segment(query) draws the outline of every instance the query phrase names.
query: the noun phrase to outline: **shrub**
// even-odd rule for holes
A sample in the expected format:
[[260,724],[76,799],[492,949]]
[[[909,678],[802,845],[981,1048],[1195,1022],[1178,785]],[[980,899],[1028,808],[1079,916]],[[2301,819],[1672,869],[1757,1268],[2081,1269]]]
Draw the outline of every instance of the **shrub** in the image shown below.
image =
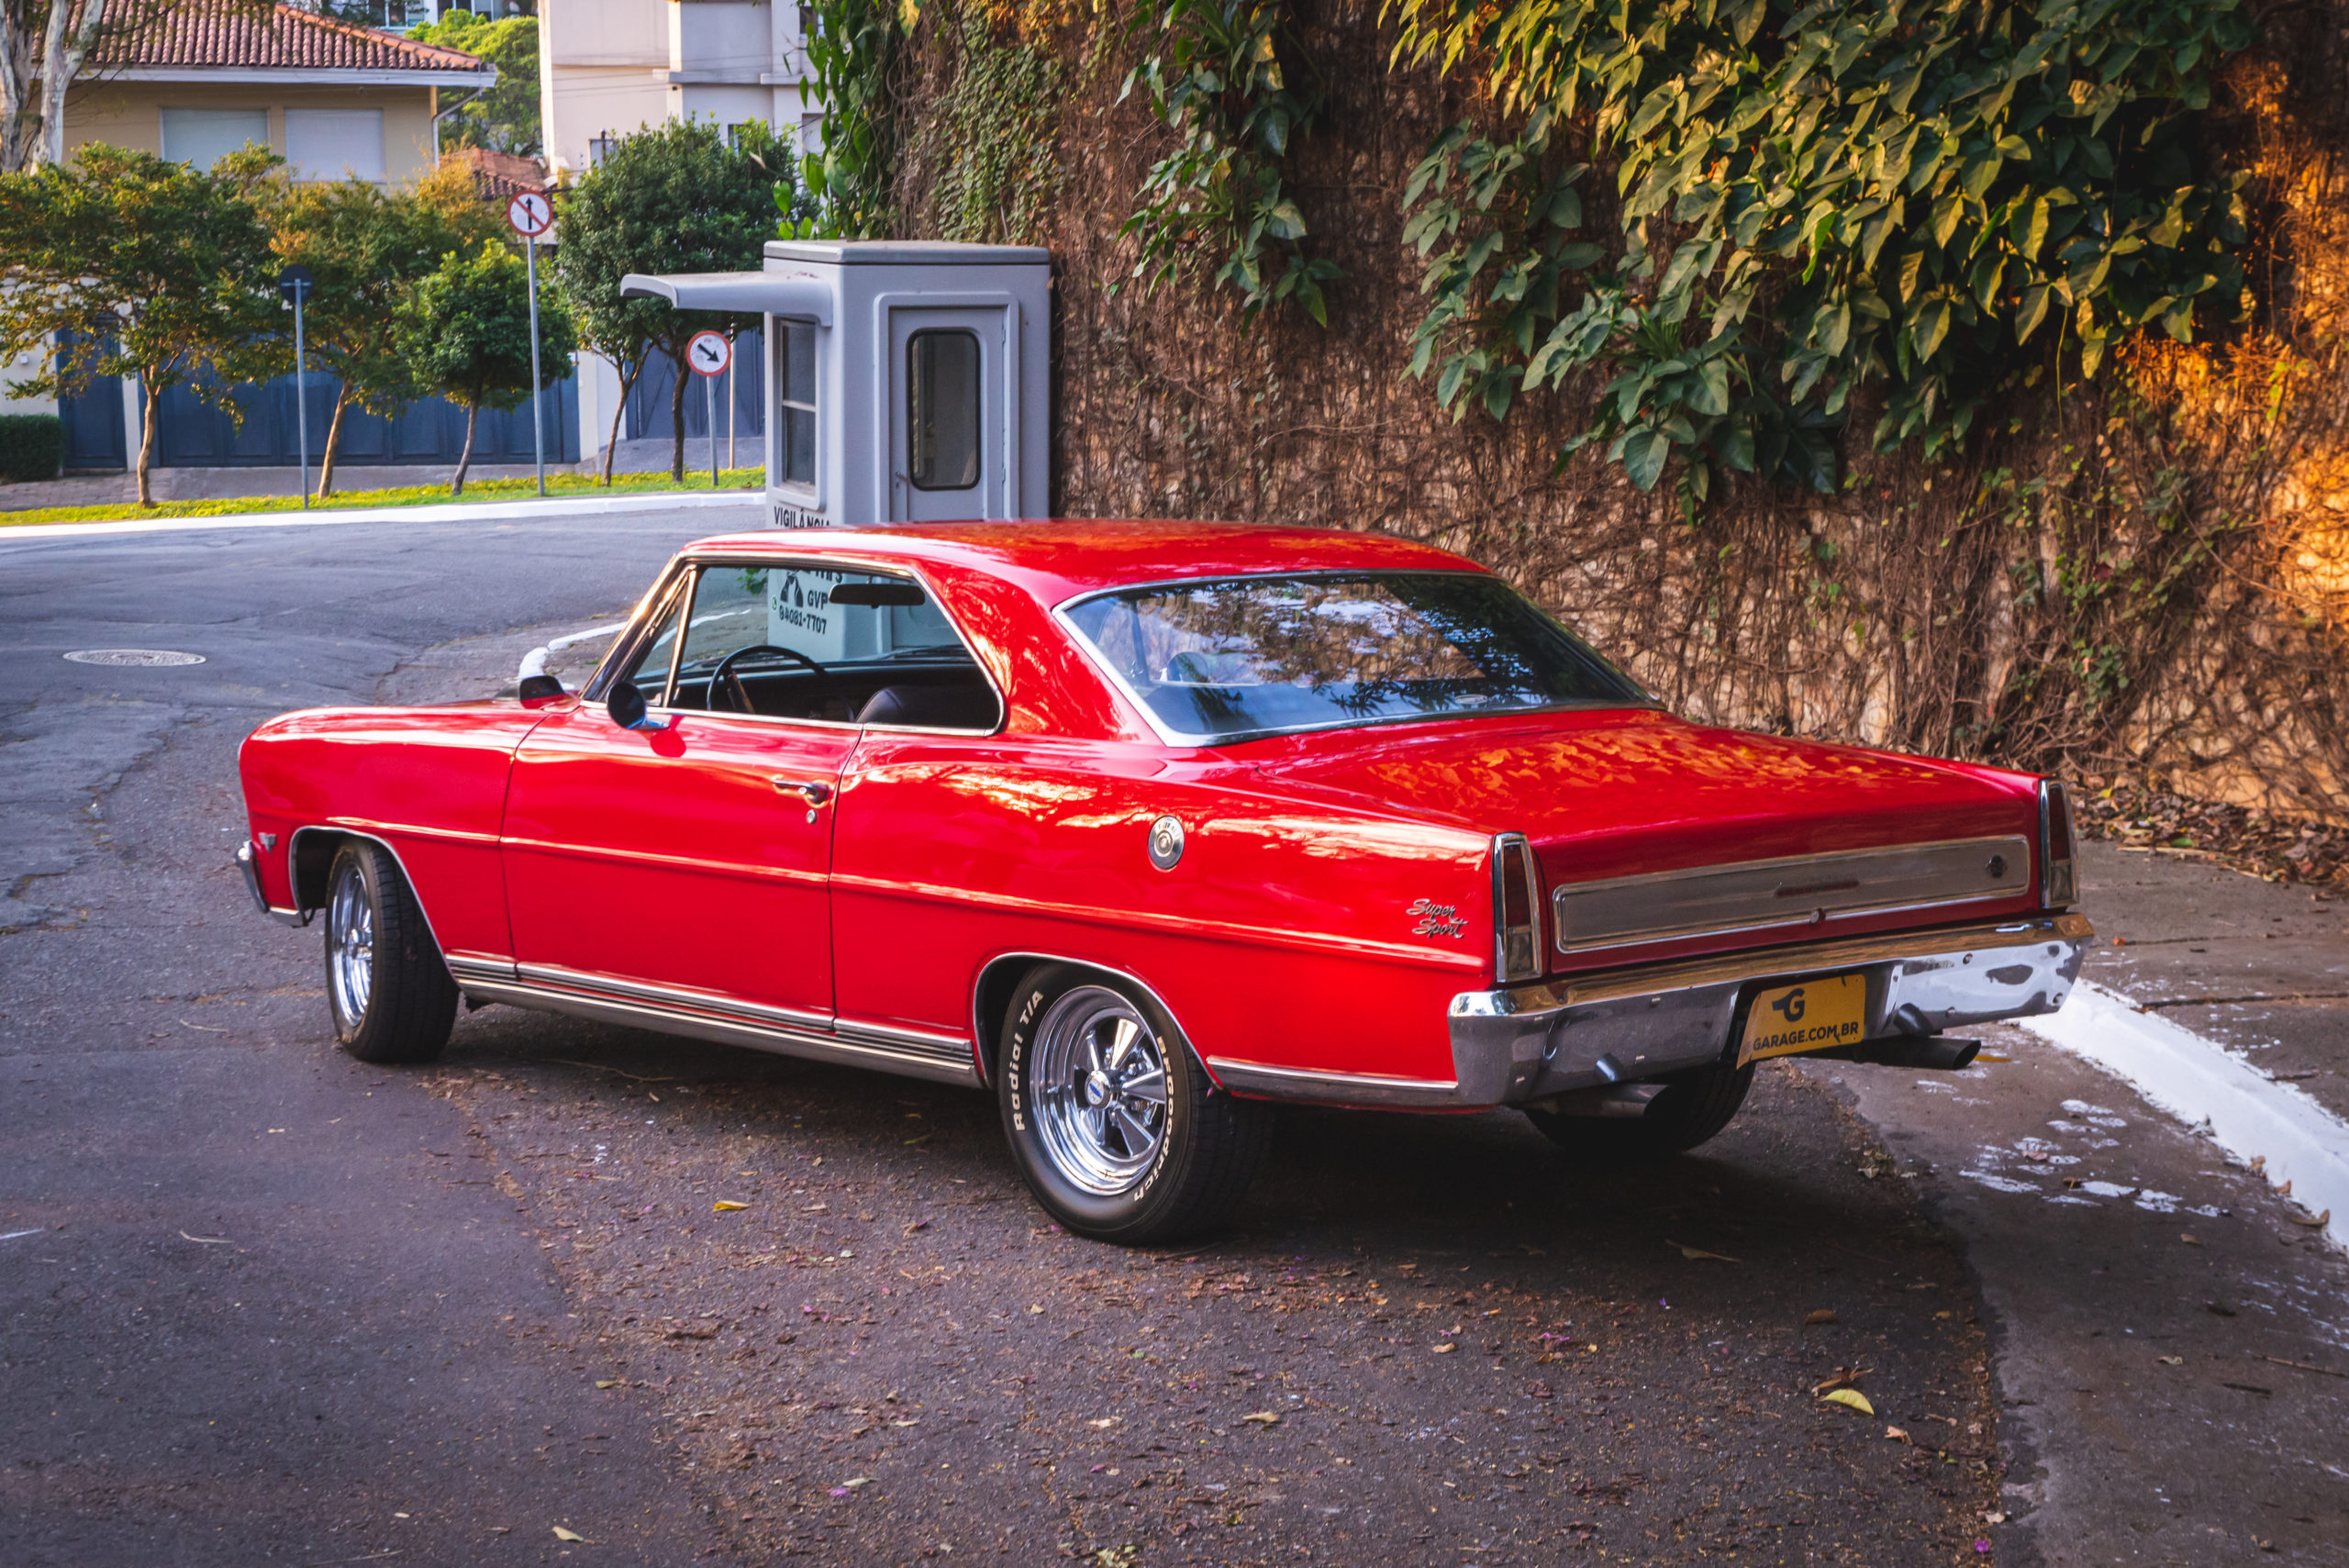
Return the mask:
[[23,482],[54,479],[61,470],[65,446],[61,417],[49,414],[0,415],[0,481]]

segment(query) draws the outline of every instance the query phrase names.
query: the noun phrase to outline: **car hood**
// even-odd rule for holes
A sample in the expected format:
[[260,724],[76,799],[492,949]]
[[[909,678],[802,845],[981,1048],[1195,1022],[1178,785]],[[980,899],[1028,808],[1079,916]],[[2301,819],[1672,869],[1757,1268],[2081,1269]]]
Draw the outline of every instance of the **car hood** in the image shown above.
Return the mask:
[[1697,725],[1648,710],[1606,710],[1519,719],[1355,728],[1281,739],[1252,760],[1268,781],[1489,833],[1522,832],[1535,846],[1551,885],[1722,863],[1999,834],[2036,835],[2036,797],[2027,776],[1831,744]]

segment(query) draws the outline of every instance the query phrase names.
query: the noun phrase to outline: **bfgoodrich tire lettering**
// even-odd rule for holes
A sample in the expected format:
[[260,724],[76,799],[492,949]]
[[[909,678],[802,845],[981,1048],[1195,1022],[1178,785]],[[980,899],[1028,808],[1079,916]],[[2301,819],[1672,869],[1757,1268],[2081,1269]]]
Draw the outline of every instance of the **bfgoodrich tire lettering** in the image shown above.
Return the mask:
[[1006,1133],[1029,1186],[1047,1211],[1066,1229],[1094,1238],[1134,1245],[1169,1240],[1213,1227],[1237,1205],[1262,1162],[1269,1142],[1270,1107],[1216,1091],[1171,1018],[1150,997],[1119,980],[1073,965],[1048,964],[1030,971],[1016,990],[1005,1018],[996,1082]]
[[351,839],[340,847],[328,872],[325,928],[327,990],[338,1040],[348,1052],[362,1061],[384,1064],[428,1062],[440,1055],[451,1030],[459,994],[423,915],[395,859],[377,844]]

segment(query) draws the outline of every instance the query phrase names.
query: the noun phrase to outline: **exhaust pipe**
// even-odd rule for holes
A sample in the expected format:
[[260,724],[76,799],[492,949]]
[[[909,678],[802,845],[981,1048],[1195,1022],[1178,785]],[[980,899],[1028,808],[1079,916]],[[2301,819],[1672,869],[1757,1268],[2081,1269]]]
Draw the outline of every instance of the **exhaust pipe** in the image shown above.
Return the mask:
[[1981,1041],[1936,1036],[1900,1037],[1863,1042],[1858,1045],[1816,1053],[1855,1062],[1912,1069],[1941,1071],[1960,1071],[1971,1065],[1980,1051]]

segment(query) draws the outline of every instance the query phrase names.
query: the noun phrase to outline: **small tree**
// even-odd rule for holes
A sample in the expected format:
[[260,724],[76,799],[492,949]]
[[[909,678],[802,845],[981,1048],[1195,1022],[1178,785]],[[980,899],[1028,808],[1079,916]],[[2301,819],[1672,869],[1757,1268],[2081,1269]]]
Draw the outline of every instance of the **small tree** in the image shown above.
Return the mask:
[[[425,392],[402,346],[400,308],[409,291],[451,252],[473,252],[503,228],[496,215],[474,196],[470,173],[452,161],[406,191],[388,193],[361,179],[285,186],[271,212],[273,249],[281,262],[308,267],[316,284],[306,303],[305,330],[313,364],[340,382],[323,453],[317,494],[331,494],[346,413],[353,406],[390,419]],[[291,367],[291,339],[283,341],[283,369]]]
[[422,386],[467,410],[464,445],[451,486],[451,495],[461,495],[471,461],[481,407],[509,411],[560,378],[575,346],[570,320],[559,299],[550,295],[540,300],[540,360],[545,378],[539,387],[532,386],[528,285],[524,260],[492,240],[470,253],[452,252],[410,290],[400,310],[399,348]]
[[268,232],[260,209],[278,159],[255,148],[229,155],[210,172],[106,144],[91,144],[69,165],[46,164],[28,172],[0,175],[0,361],[40,351],[45,369],[11,388],[21,395],[74,396],[96,376],[136,375],[144,389],[144,415],[136,469],[139,504],[152,506],[150,479],[161,395],[181,384],[240,421],[230,386],[261,363],[280,328]]
[[[774,232],[777,206],[794,214],[804,204],[788,158],[763,122],[740,125],[730,146],[715,124],[672,122],[628,137],[560,197],[555,274],[588,350],[611,362],[620,376],[622,407],[652,351],[662,353],[677,369],[671,399],[674,427],[673,475],[682,482],[685,458],[685,345],[694,332],[724,319],[707,313],[678,311],[662,300],[620,298],[623,275],[755,270],[761,263],[764,240]],[[616,407],[603,474],[608,485],[621,412]]]

